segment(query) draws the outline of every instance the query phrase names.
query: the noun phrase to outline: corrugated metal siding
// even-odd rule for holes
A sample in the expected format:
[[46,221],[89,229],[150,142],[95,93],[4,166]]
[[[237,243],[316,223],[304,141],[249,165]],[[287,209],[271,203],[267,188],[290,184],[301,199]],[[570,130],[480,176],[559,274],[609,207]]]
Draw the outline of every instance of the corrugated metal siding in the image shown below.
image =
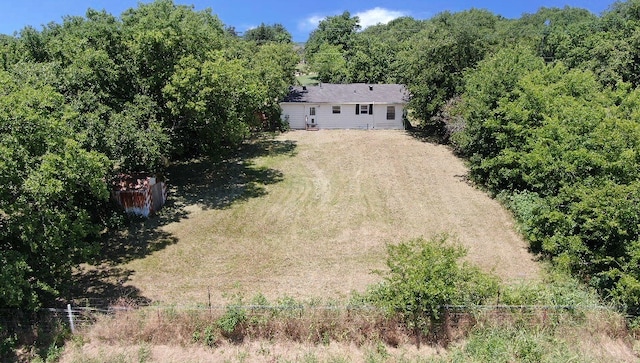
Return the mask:
[[112,198],[123,207],[125,212],[145,217],[155,214],[165,204],[167,197],[167,190],[166,183],[162,182],[156,182],[154,178],[147,178],[147,184],[140,188],[136,189],[121,189],[112,191]]
[[152,213],[154,213],[160,209],[164,204],[166,200],[166,188],[164,182],[160,182],[151,186],[151,194],[152,198],[151,203]]

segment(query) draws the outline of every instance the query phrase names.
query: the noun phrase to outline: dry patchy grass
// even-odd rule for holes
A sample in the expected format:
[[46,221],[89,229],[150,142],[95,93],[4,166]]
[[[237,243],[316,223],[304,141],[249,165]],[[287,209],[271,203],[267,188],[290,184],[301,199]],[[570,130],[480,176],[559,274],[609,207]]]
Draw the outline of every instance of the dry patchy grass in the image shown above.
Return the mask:
[[418,357],[434,357],[444,353],[443,348],[427,347],[419,350],[409,344],[410,338],[407,331],[395,320],[386,318],[378,311],[364,311],[352,312],[340,310],[306,309],[302,312],[247,310],[248,318],[231,333],[224,333],[218,324],[224,312],[203,310],[177,310],[148,307],[133,311],[125,311],[113,316],[104,316],[68,343],[62,362],[96,362],[101,361],[136,362],[199,362],[220,361],[239,362],[290,361],[295,362],[366,361],[418,361]]
[[574,318],[558,323],[545,314],[526,317],[524,323],[515,315],[502,319],[489,315],[453,321],[451,337],[455,343],[447,350],[425,344],[418,350],[405,330],[398,324],[374,314],[349,315],[346,311],[313,311],[298,317],[269,319],[241,327],[241,332],[225,336],[218,331],[205,341],[208,327],[215,326],[221,310],[194,309],[184,305],[207,306],[209,290],[213,305],[228,303],[229,293],[238,290],[248,297],[262,292],[271,302],[288,295],[298,300],[344,301],[351,291],[362,291],[379,278],[370,271],[384,268],[385,245],[417,237],[446,233],[469,250],[468,260],[501,277],[505,282],[540,279],[539,267],[516,231],[512,218],[500,204],[465,181],[466,167],[444,146],[424,142],[398,131],[298,131],[256,141],[243,151],[249,158],[232,158],[214,163],[202,160],[174,166],[169,175],[173,188],[169,207],[152,220],[138,223],[116,242],[117,247],[133,240],[134,246],[121,249],[128,252],[107,260],[106,272],[99,269],[88,277],[125,277],[101,287],[100,291],[129,292],[134,296],[162,302],[162,310],[152,307],[104,318],[68,344],[61,362],[199,362],[218,361],[241,362],[349,362],[353,361],[400,362],[482,360],[483,353],[469,353],[470,346],[490,351],[492,342],[508,348],[516,337],[520,347],[557,350],[556,361],[565,361],[567,357],[585,361],[632,361],[637,358],[625,334],[626,328],[619,316]]
[[637,362],[624,321],[620,315],[606,311],[599,312],[543,311],[498,310],[472,313],[468,312],[452,313],[444,330],[452,340],[447,350],[436,344],[422,345],[419,349],[413,344],[410,332],[395,321],[375,311],[320,310],[309,308],[295,313],[287,311],[274,312],[248,309],[246,320],[237,326],[233,333],[223,333],[219,324],[223,311],[193,310],[175,310],[168,308],[144,308],[98,319],[96,324],[68,344],[61,362],[206,362],[210,361],[243,362],[438,362],[534,361],[555,362],[579,361],[584,362]]
[[183,214],[172,222],[161,225],[156,233],[172,241],[142,257],[118,265],[129,273],[127,284],[147,298],[172,303],[207,302],[209,288],[214,303],[223,304],[225,292],[239,288],[250,294],[261,292],[271,299],[285,295],[303,299],[316,296],[341,298],[353,291],[361,291],[378,279],[370,271],[384,267],[386,244],[423,236],[447,233],[469,250],[468,260],[509,280],[537,278],[539,268],[516,230],[510,214],[496,201],[466,182],[464,164],[445,146],[422,142],[401,131],[364,131],[342,130],[312,132],[296,131],[283,134],[267,142],[257,143],[249,160],[233,159],[218,164],[198,162],[176,166],[169,174],[169,182],[175,185],[170,197]]

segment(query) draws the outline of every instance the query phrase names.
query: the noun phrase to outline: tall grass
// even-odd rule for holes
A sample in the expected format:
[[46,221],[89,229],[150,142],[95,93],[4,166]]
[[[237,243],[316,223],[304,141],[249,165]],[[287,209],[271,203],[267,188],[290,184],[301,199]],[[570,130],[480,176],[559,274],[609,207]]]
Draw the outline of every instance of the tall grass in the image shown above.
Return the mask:
[[[104,316],[91,329],[91,337],[107,343],[120,343],[135,344],[143,342],[154,344],[175,344],[179,345],[200,344],[213,347],[229,342],[237,344],[256,340],[302,342],[323,345],[335,342],[362,345],[371,342],[382,342],[389,347],[409,343],[408,331],[395,319],[391,319],[380,311],[364,306],[352,306],[346,309],[328,305],[319,306],[318,302],[298,302],[290,298],[285,298],[269,304],[260,294],[258,299],[247,302],[237,300],[230,304],[223,310],[210,310],[206,307],[181,309],[173,307],[145,307],[139,309],[119,312],[114,316]],[[250,304],[259,300],[260,304]]]
[[[119,312],[116,316],[104,316],[86,334],[89,339],[111,346],[141,346],[145,345],[194,346],[217,350],[230,346],[243,346],[257,342],[269,342],[273,344],[305,344],[317,347],[328,347],[335,344],[354,346],[362,351],[362,360],[369,362],[421,362],[420,354],[405,356],[396,352],[403,347],[413,346],[413,332],[404,325],[400,319],[368,305],[360,295],[355,297],[345,304],[316,300],[301,302],[287,296],[270,302],[260,293],[249,300],[236,294],[225,309],[210,309],[205,306],[195,308],[163,307],[154,306]],[[425,361],[451,362],[569,362],[633,361],[637,358],[631,349],[632,343],[624,317],[611,310],[597,307],[597,297],[573,280],[559,275],[552,275],[539,282],[503,286],[499,302],[524,306],[474,309],[452,310],[447,325],[449,346],[444,354],[432,354]],[[313,362],[328,361],[350,361],[348,353],[320,357],[309,351],[289,361]],[[261,347],[257,354],[272,355],[268,348]],[[432,339],[431,346],[437,346],[445,342]],[[571,304],[570,309],[558,305]]]

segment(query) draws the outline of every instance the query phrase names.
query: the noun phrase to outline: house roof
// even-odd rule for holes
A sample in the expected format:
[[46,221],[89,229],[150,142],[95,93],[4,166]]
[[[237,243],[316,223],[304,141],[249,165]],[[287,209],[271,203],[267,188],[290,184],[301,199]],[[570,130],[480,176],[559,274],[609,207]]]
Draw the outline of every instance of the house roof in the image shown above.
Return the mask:
[[316,86],[296,86],[291,88],[289,93],[283,102],[318,103],[380,103],[407,103],[409,96],[408,91],[404,85],[396,84],[367,84],[363,83],[345,84],[328,84],[324,83]]

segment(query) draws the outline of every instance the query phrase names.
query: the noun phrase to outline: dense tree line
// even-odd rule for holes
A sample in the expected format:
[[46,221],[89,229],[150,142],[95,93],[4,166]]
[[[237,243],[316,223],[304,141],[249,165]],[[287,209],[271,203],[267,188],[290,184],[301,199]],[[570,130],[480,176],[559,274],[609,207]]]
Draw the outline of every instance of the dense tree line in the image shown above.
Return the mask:
[[[347,12],[323,20],[307,41],[304,57],[323,82],[405,83],[413,95],[410,116],[422,124],[441,127],[456,150],[470,161],[471,177],[511,206],[533,248],[561,268],[570,270],[611,300],[629,306],[640,306],[640,214],[637,207],[640,196],[639,115],[640,97],[640,0],[617,2],[599,17],[581,8],[544,8],[511,21],[481,9],[439,14],[425,21],[406,17],[362,30],[358,19]],[[57,297],[75,264],[92,260],[98,236],[112,224],[108,204],[108,180],[115,172],[157,171],[167,159],[216,154],[239,143],[253,130],[276,126],[279,121],[278,103],[293,82],[297,59],[288,32],[280,24],[262,25],[240,37],[208,10],[202,11],[161,0],[128,10],[119,17],[90,9],[84,17],[69,17],[38,30],[27,26],[16,36],[0,36],[0,265],[0,307],[37,307],[44,297]]]
[[253,130],[279,126],[278,103],[293,82],[298,58],[290,42],[290,35],[280,26],[268,27],[276,35],[238,37],[209,10],[196,11],[191,7],[176,5],[170,0],[159,0],[127,10],[119,18],[103,11],[88,10],[85,17],[66,17],[61,24],[52,23],[39,30],[27,27],[14,36],[0,36],[0,218],[0,307],[18,307],[37,308],[43,301],[60,295],[76,264],[89,261],[96,253],[100,234],[113,225],[109,204],[109,179],[117,172],[158,172],[167,159],[219,154],[224,149],[238,145]]
[[346,13],[325,19],[311,36],[306,58],[323,82],[397,82],[406,84],[412,93],[411,114],[420,124],[439,127],[456,150],[469,161],[471,178],[500,198],[513,210],[532,249],[551,261],[559,268],[570,271],[611,301],[629,308],[640,307],[640,114],[640,0],[614,2],[606,12],[598,16],[579,8],[544,8],[511,21],[482,10],[473,9],[457,13],[441,13],[428,20],[405,18],[359,31],[358,19]]
[[510,33],[522,26],[522,40],[517,47],[502,47],[481,60],[474,69],[465,73],[461,97],[456,112],[465,124],[464,129],[452,136],[453,144],[470,160],[471,176],[505,201],[513,210],[533,250],[547,257],[558,267],[572,272],[613,302],[634,309],[640,306],[640,212],[638,208],[640,185],[640,130],[637,37],[640,32],[639,1],[616,2],[600,18],[579,9],[544,9],[533,15],[524,17],[510,25]]

